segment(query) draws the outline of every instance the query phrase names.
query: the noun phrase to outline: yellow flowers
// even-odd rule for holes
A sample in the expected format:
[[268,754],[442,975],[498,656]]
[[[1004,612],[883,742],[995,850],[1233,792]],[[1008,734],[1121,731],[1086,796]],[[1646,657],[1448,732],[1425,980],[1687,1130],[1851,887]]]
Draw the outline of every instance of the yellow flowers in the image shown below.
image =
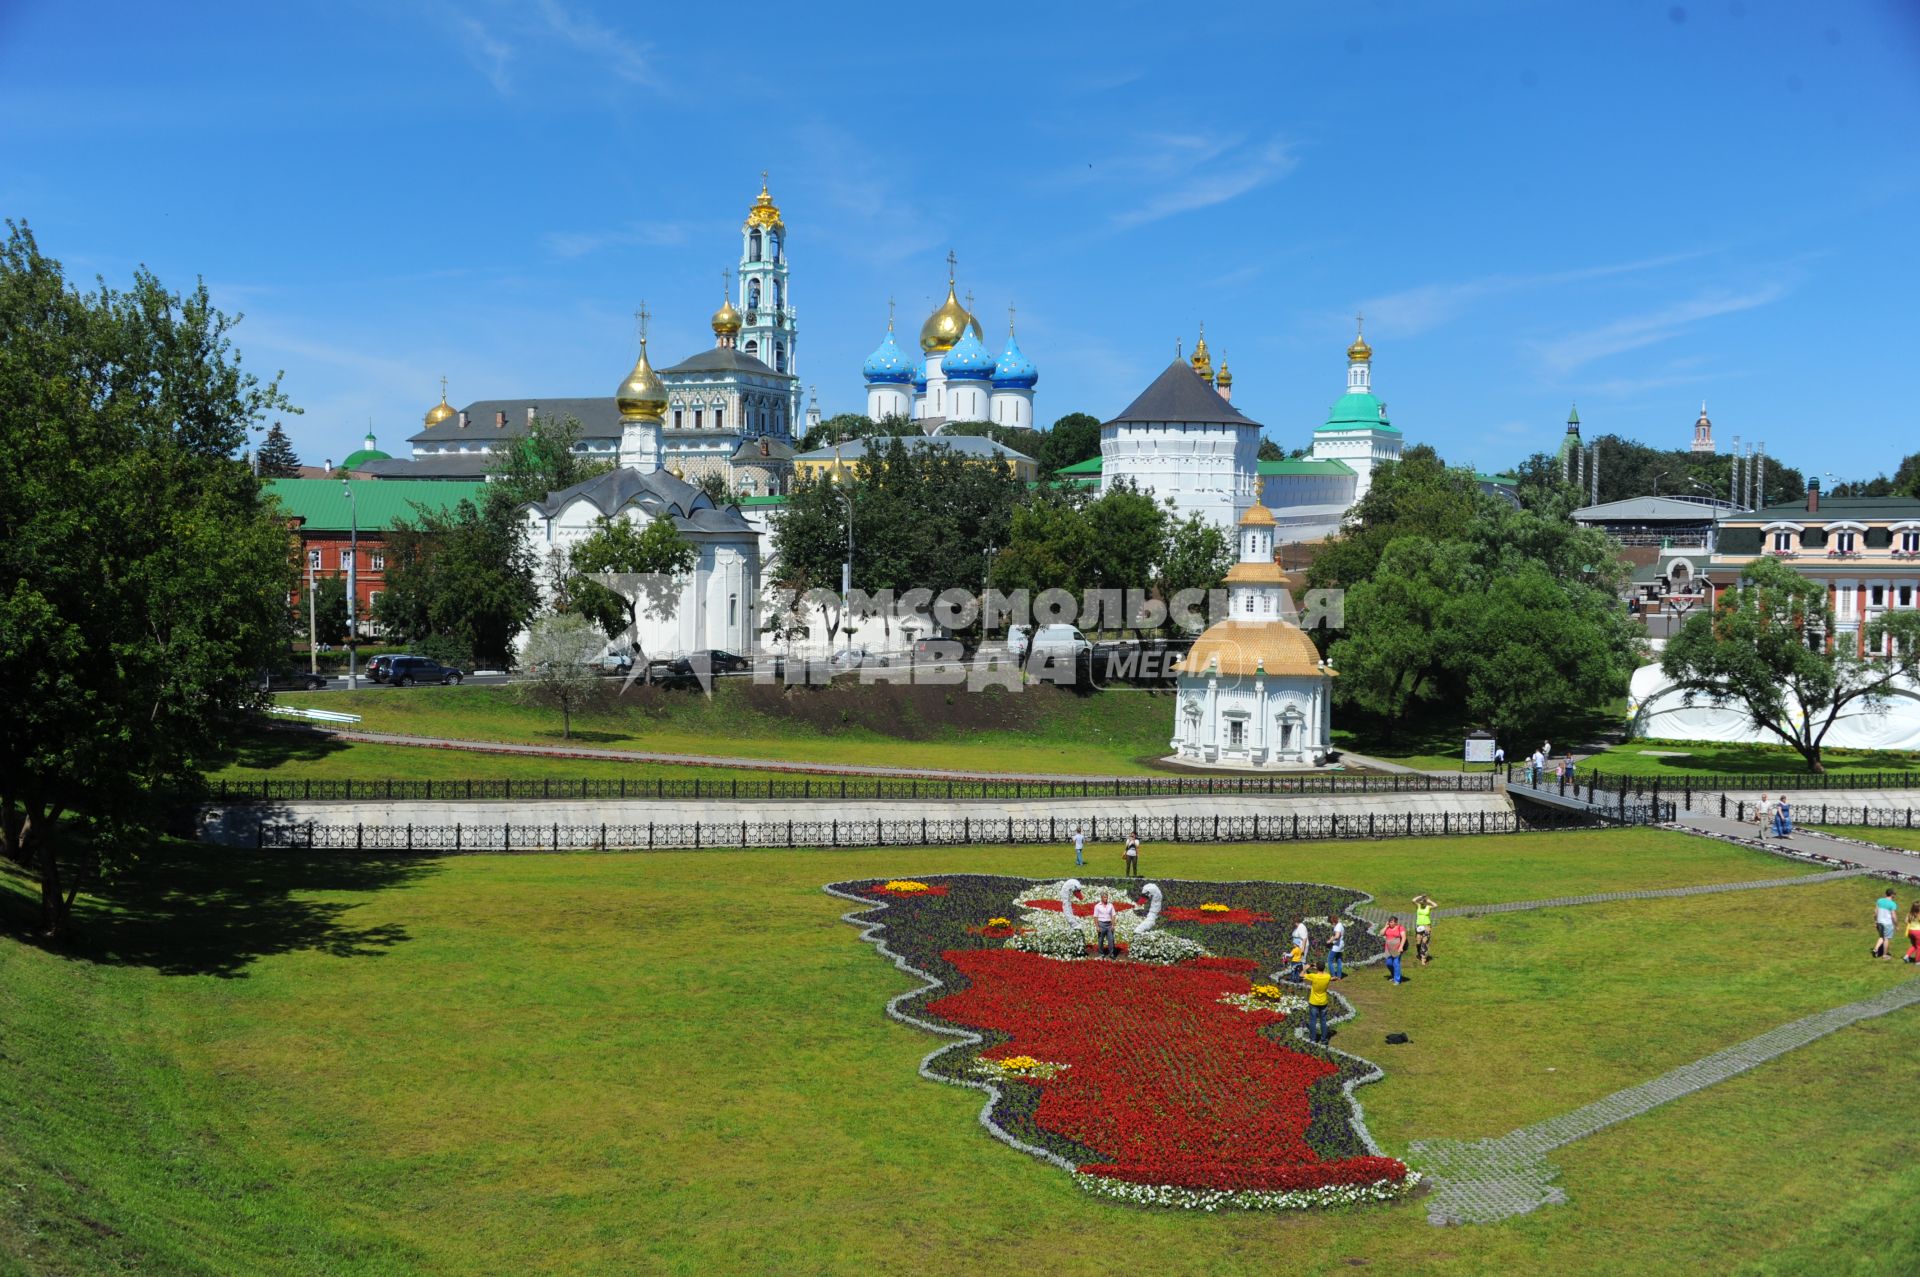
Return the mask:
[[1069,1067],[1065,1064],[1040,1060],[1030,1055],[1016,1055],[996,1060],[981,1058],[975,1063],[975,1072],[987,1076],[1004,1080],[1022,1080],[1037,1081],[1051,1079]]
[[1251,986],[1250,993],[1253,997],[1265,999],[1279,999],[1282,995],[1282,991],[1279,986],[1271,984],[1259,984]]
[[924,892],[929,890],[928,884],[911,880],[889,880],[881,890],[897,893],[905,893]]
[[1221,903],[1213,902],[1209,902],[1199,905],[1200,911],[1209,912],[1223,913],[1230,911],[1230,907]]
[[988,920],[986,926],[989,928],[1008,928],[1012,926],[1011,919],[1004,917],[995,917]]
[[1040,1061],[1036,1058],[1029,1055],[1018,1055],[1004,1058],[998,1061],[1003,1069],[1009,1071],[1028,1071],[1039,1065]]

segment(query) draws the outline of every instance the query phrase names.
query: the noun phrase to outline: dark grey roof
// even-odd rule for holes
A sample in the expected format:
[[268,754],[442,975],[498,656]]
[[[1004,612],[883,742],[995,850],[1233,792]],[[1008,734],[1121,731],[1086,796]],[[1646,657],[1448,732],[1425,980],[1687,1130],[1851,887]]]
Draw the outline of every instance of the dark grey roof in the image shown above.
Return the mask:
[[415,458],[396,458],[366,463],[357,468],[361,472],[383,479],[418,479],[473,480],[485,477],[499,458],[498,454],[478,453],[426,454]]
[[1128,422],[1159,422],[1258,426],[1239,412],[1183,360],[1177,359],[1124,410],[1105,424]]
[[[479,441],[522,437],[526,434],[528,408],[547,419],[576,418],[581,426],[580,437],[588,439],[618,438],[621,433],[619,412],[614,397],[601,398],[537,398],[477,401],[467,406],[468,426],[462,430],[457,415],[411,436],[409,442],[445,442],[467,440]],[[495,425],[500,412],[507,414],[504,426]]]
[[[744,436],[731,459],[734,463],[749,464],[757,462],[778,462],[791,460],[795,454],[794,447],[777,437],[771,436]],[[767,445],[767,453],[763,456],[760,451],[760,444],[764,441]]]
[[586,499],[609,518],[630,504],[636,504],[650,516],[671,516],[682,531],[756,535],[736,506],[718,510],[702,490],[664,470],[646,472],[622,467],[551,494],[537,506],[543,515],[551,518],[576,499]]
[[662,377],[673,374],[721,372],[739,372],[792,379],[789,374],[781,374],[756,357],[737,350],[723,347],[712,347],[661,371]]

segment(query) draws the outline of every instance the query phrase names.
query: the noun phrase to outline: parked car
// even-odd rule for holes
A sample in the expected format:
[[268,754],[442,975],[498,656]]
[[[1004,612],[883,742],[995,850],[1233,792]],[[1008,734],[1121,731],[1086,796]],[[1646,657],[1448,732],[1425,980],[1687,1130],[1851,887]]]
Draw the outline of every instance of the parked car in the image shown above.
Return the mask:
[[380,654],[368,659],[362,673],[373,682],[386,682],[393,661],[404,658],[397,654]]
[[625,676],[633,670],[635,662],[634,654],[626,649],[607,652],[592,663],[593,668],[598,672],[609,675]]
[[464,676],[459,669],[443,665],[428,658],[413,656],[393,657],[385,668],[385,681],[395,686],[408,686],[418,683],[427,682],[445,685],[458,685]]
[[833,652],[829,659],[829,667],[834,670],[847,670],[856,669],[865,665],[878,663],[866,647],[850,647]]
[[322,690],[329,681],[327,676],[303,671],[267,671],[262,673],[262,685],[265,691],[278,691],[304,690],[309,691]]
[[753,660],[734,653],[715,649],[694,651],[674,661],[673,666],[677,673],[712,673],[717,674],[749,672],[753,669]]

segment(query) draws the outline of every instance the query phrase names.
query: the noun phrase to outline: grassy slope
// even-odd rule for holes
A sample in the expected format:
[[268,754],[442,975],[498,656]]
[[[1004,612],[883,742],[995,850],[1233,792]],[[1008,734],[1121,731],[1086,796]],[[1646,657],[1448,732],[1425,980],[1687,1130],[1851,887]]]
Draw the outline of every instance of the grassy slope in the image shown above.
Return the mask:
[[[986,1269],[1053,1238],[1109,1240],[1056,1247],[1050,1270],[1111,1273],[1116,1246],[1168,1272],[1269,1273],[1279,1253],[1300,1273],[1371,1262],[1430,1272],[1727,1270],[1771,1254],[1769,1272],[1844,1271],[1866,1236],[1888,1257],[1920,1247],[1905,1204],[1920,1185],[1886,1105],[1920,1042],[1920,1015],[1892,1016],[1556,1154],[1572,1204],[1493,1226],[1437,1233],[1414,1205],[1355,1214],[1203,1216],[1134,1212],[1083,1197],[1063,1176],[982,1136],[975,1095],[923,1082],[913,1071],[930,1038],[882,1018],[883,1000],[911,983],[859,942],[819,883],[848,876],[969,869],[1051,876],[1066,866],[1060,849],[971,849],[466,859],[416,866],[241,859],[242,889],[211,903],[89,919],[89,936],[117,962],[67,962],[9,941],[0,946],[0,1003],[9,1034],[0,1063],[0,1173],[0,1255],[29,1271],[402,1271],[903,1272]],[[1436,965],[1394,990],[1370,970],[1345,984],[1364,1012],[1345,1040],[1386,1064],[1390,1078],[1361,1092],[1382,1141],[1489,1132],[1554,1113],[1810,1010],[1854,998],[1906,972],[1863,962],[1858,884],[1441,922]],[[1165,876],[1307,878],[1359,885],[1390,903],[1425,888],[1449,904],[1792,874],[1797,865],[1703,840],[1643,831],[1321,846],[1147,849]],[[209,885],[190,864],[163,878],[186,894]],[[1411,1049],[1378,1044],[1389,1027],[1412,1033]]]
[[1920,852],[1920,828],[1911,829],[1855,826],[1828,826],[1830,832],[1909,851]]
[[[1608,774],[1675,776],[1704,773],[1746,775],[1782,774],[1795,775],[1810,774],[1800,754],[1784,746],[1682,742],[1634,741],[1612,747],[1582,762],[1582,767],[1594,767]],[[1829,773],[1869,771],[1920,771],[1920,759],[1906,753],[1841,750],[1826,750],[1821,757]]]
[[[1041,686],[1006,692],[969,693],[965,689],[864,687],[843,680],[830,689],[755,689],[742,680],[722,680],[710,698],[694,692],[636,689],[609,710],[575,717],[574,743],[600,748],[851,764],[1078,774],[1139,774],[1150,770],[1143,761],[1165,755],[1174,717],[1170,695],[1119,690],[1085,697]],[[361,713],[365,730],[441,737],[543,744],[562,744],[557,714],[519,705],[508,687],[372,689],[354,693],[287,694],[283,703]]]

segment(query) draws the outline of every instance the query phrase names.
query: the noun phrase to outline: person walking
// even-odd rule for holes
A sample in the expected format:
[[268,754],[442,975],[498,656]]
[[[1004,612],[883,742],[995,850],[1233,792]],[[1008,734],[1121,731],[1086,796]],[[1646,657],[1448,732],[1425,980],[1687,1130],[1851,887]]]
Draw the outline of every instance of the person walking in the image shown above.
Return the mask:
[[1391,981],[1396,984],[1404,982],[1401,970],[1401,962],[1407,934],[1396,916],[1389,917],[1388,923],[1382,934],[1385,952],[1385,959]]
[[1096,928],[1099,952],[1102,957],[1116,957],[1118,953],[1115,937],[1115,925],[1116,909],[1110,898],[1103,893],[1093,905],[1092,915]]
[[1776,817],[1776,836],[1783,838],[1790,837],[1793,831],[1791,802],[1784,793],[1779,800]]
[[1875,922],[1877,939],[1870,956],[1877,959],[1891,959],[1890,945],[1894,934],[1898,906],[1893,890],[1888,887],[1875,902]]
[[1076,826],[1073,832],[1073,843],[1076,866],[1085,866],[1084,854],[1085,836],[1082,827]]
[[1124,850],[1125,870],[1125,877],[1138,877],[1139,838],[1136,831],[1128,834]]
[[1496,745],[1494,753],[1494,766],[1496,771],[1500,771],[1504,770],[1506,763],[1506,755],[1503,746]]
[[1771,806],[1768,794],[1764,790],[1760,796],[1754,815],[1754,823],[1764,831]]
[[1310,1041],[1323,1045],[1330,1042],[1330,1034],[1327,1017],[1330,1003],[1329,986],[1332,978],[1324,963],[1316,962],[1303,978],[1308,988],[1308,1037]]
[[1344,921],[1337,915],[1329,915],[1329,922],[1331,930],[1328,951],[1328,970],[1331,977],[1337,979],[1345,979],[1344,964],[1345,934]]
[[1416,896],[1412,902],[1416,904],[1415,925],[1416,944],[1418,960],[1422,966],[1428,965],[1430,958],[1430,948],[1432,925],[1432,911],[1437,902],[1423,893]]
[[1905,962],[1911,964],[1920,963],[1920,899],[1916,899],[1910,907],[1907,919],[1907,932],[1909,947],[1904,957]]

